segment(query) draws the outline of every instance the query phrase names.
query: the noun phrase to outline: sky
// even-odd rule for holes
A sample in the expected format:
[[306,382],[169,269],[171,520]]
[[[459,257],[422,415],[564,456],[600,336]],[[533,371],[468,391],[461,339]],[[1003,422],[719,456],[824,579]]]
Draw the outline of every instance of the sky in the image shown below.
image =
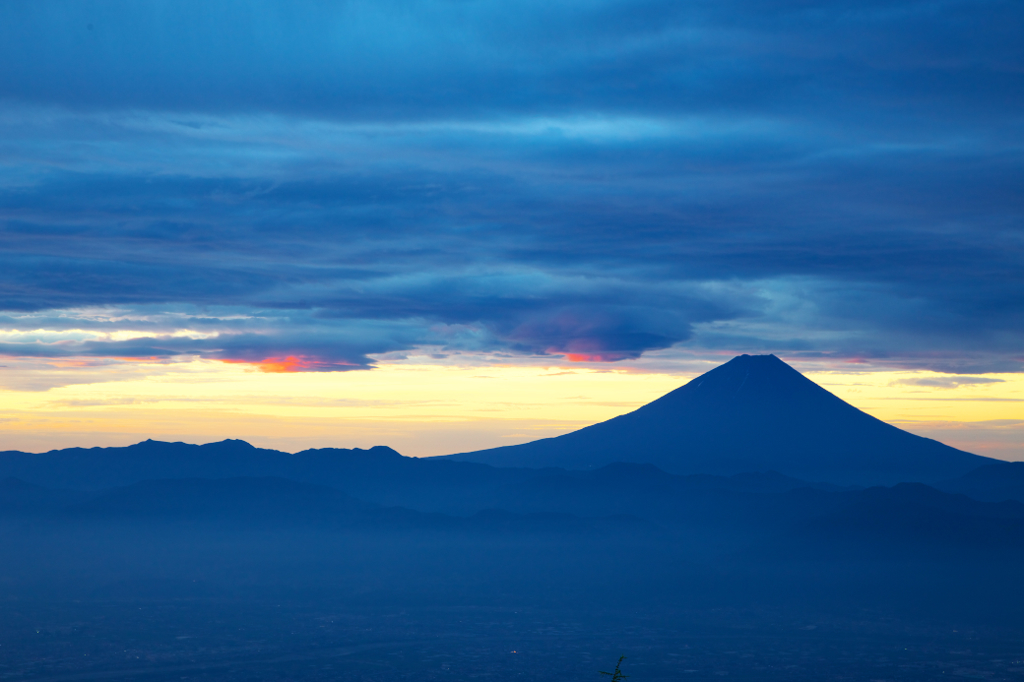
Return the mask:
[[1024,33],[1024,5],[1016,1],[587,1],[91,1],[11,0],[0,5],[0,450],[126,444],[149,437],[192,442],[237,438],[272,447],[391,445],[409,455],[443,454],[552,436],[631,410],[739,353],[775,353],[844,399],[903,428],[982,454],[1024,460]]

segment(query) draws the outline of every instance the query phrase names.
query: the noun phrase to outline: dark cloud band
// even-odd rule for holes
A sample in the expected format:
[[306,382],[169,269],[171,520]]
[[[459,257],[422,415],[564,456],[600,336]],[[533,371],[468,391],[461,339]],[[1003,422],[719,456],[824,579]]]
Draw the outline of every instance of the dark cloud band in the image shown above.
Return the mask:
[[[1020,233],[1024,211],[1024,57],[1019,46],[1024,10],[1010,2],[714,3],[481,3],[76,3],[57,13],[46,1],[0,7],[0,152],[0,307],[11,315],[0,327],[12,334],[40,315],[58,339],[5,341],[0,352],[13,355],[159,358],[194,355],[304,372],[371,367],[373,355],[423,346],[613,362],[680,345],[697,350],[773,350],[977,372],[1020,369],[1024,275]],[[75,336],[82,325],[121,328],[119,339]],[[74,313],[94,307],[126,310],[117,323]]]

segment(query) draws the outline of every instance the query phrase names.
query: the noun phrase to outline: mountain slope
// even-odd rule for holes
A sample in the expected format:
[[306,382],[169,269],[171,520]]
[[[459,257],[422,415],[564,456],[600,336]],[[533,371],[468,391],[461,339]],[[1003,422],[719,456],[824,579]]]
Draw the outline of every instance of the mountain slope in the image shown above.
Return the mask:
[[0,478],[0,515],[14,515],[23,514],[30,515],[51,512],[60,508],[87,498],[88,494],[81,491],[61,489],[52,489],[40,486],[12,477]]
[[160,518],[176,521],[210,518],[227,518],[249,523],[267,521],[292,522],[318,518],[335,519],[364,515],[377,511],[376,506],[360,501],[330,487],[306,484],[274,477],[238,477],[221,479],[162,479],[145,481],[105,491],[84,502],[66,507],[65,514],[75,518],[95,517],[143,519]]
[[536,512],[518,513],[484,507],[468,518],[435,513],[426,513],[402,507],[387,507],[362,501],[334,488],[273,477],[235,477],[219,479],[167,479],[149,480],[100,492],[87,500],[67,505],[48,519],[51,525],[70,522],[114,523],[121,525],[150,526],[186,532],[202,527],[257,531],[279,528],[368,531],[461,531],[486,534],[527,533],[574,533],[598,531],[634,531],[654,528],[651,524],[630,517],[584,518],[571,513]]
[[755,356],[743,355],[694,379],[686,385],[629,414],[557,437],[524,444],[455,455],[450,458],[505,467],[560,467],[585,470],[617,462],[649,463],[676,474],[704,473],[721,474],[771,470],[804,479],[849,484],[889,484],[904,481],[930,482],[960,476],[992,460],[951,448],[936,441],[909,434],[856,409],[809,380],[773,355]]
[[995,462],[978,468],[958,478],[939,483],[936,487],[944,491],[964,494],[978,500],[993,502],[1000,502],[1006,500],[1016,500],[1024,503],[1024,462]]

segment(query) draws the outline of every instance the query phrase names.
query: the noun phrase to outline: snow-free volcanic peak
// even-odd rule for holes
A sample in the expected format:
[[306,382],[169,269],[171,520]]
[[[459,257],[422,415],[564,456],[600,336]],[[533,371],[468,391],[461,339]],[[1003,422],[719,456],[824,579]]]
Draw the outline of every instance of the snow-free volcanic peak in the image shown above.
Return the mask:
[[901,481],[934,481],[961,475],[990,460],[904,431],[868,415],[814,383],[774,355],[741,355],[633,412],[565,435],[524,444],[453,455],[455,459],[501,466],[588,469],[619,461],[653,464],[669,472],[727,474],[754,471],[776,471],[805,479],[860,484],[889,484]]

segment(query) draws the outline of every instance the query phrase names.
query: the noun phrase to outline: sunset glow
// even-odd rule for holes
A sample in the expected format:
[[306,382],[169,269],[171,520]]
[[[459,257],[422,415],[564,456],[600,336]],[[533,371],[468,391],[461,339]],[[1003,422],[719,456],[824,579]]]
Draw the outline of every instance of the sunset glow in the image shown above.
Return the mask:
[[[46,2],[0,6],[0,58],[9,66],[0,82],[0,449],[119,443],[150,437],[193,441],[240,438],[287,446],[389,443],[410,454],[436,454],[559,433],[633,409],[738,354],[774,353],[880,418],[970,449],[1019,459],[1017,373],[1023,374],[1020,105],[1012,4],[869,6],[859,9],[768,5],[571,3],[547,9],[497,3],[337,3],[247,7],[241,23],[227,5],[75,3],[75,10],[50,11]],[[944,39],[952,27],[966,27],[954,47]]]
[[270,357],[259,360],[225,359],[219,361],[230,364],[242,364],[251,366],[267,373],[289,373],[315,371],[336,371],[340,366],[351,363],[336,363],[328,362],[306,356],[298,356],[291,355],[284,357]]
[[[309,359],[290,357],[259,363],[190,360],[179,362],[55,362],[39,365],[7,359],[0,407],[4,414],[5,448],[37,451],[66,446],[124,445],[150,438],[201,443],[236,437],[260,445],[294,451],[310,447],[366,447],[384,443],[408,455],[435,455],[523,442],[557,435],[628,412],[678,387],[719,363],[716,359],[685,359],[662,352],[642,361],[624,363],[562,362],[542,359],[506,363],[487,356],[460,355],[438,360],[426,355],[383,361],[371,371],[327,372],[294,371],[309,366]],[[802,366],[808,377],[850,403],[885,421],[970,451],[1017,460],[1024,444],[1024,381],[1016,374],[992,374],[981,378],[922,371],[872,370],[861,363],[824,369],[816,362]]]

